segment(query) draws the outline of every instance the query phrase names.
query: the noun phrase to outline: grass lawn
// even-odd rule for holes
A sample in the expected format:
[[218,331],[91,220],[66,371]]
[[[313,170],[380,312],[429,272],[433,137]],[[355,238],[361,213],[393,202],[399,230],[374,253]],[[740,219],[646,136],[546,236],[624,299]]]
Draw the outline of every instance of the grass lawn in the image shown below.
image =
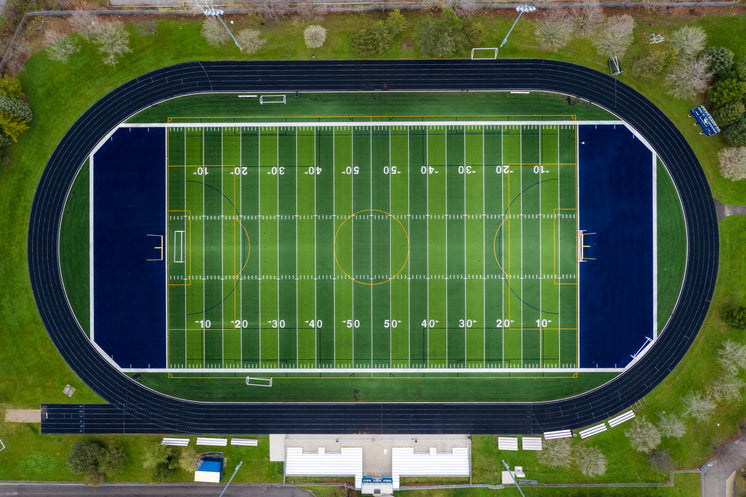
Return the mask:
[[[66,65],[49,61],[43,53],[30,59],[21,77],[35,116],[32,127],[9,152],[9,163],[0,166],[0,233],[5,241],[4,260],[0,267],[4,290],[0,295],[0,349],[5,352],[0,365],[0,395],[5,407],[35,408],[41,403],[68,402],[102,402],[67,367],[49,339],[38,316],[28,279],[26,259],[26,233],[32,196],[47,160],[67,129],[93,103],[115,87],[150,70],[180,62],[196,60],[247,58],[228,45],[217,50],[206,45],[199,35],[200,25],[195,21],[160,20],[154,35],[141,34],[132,27],[131,51],[114,70],[100,63],[94,46],[88,44]],[[711,380],[716,349],[726,336],[737,336],[720,321],[721,309],[730,302],[746,303],[746,269],[741,249],[746,245],[746,218],[729,218],[721,223],[721,261],[720,276],[711,311],[692,349],[671,376],[646,399],[648,406],[640,414],[654,420],[660,410],[681,412],[680,397],[691,389],[705,389]],[[0,435],[8,448],[0,454],[0,479],[78,480],[63,467],[70,444],[81,436],[40,436],[36,425],[0,425]],[[728,204],[746,204],[746,181],[732,183],[718,174],[716,153],[722,145],[721,138],[703,138],[687,117],[688,109],[701,101],[676,101],[666,95],[661,84],[644,82],[627,70],[621,79],[644,93],[674,121],[697,153],[717,198]],[[314,52],[304,47],[301,34],[306,25],[292,20],[260,27],[268,43],[252,59],[309,59],[312,53],[321,59],[353,58],[348,42],[350,33],[380,14],[373,14],[330,16],[322,23],[329,31],[327,46]],[[746,413],[746,403],[742,402],[719,408],[710,422],[697,424],[688,421],[688,434],[679,441],[664,440],[663,445],[681,468],[701,464],[716,446],[732,435]],[[621,428],[594,437],[588,443],[602,447],[609,461],[609,471],[600,481],[666,481],[667,475],[653,472],[644,455],[632,452]],[[500,57],[548,57],[575,62],[606,71],[605,59],[597,55],[586,40],[576,40],[559,53],[540,50],[533,37],[534,26],[528,18],[517,25]],[[740,56],[746,55],[746,18],[742,15],[696,18],[696,23],[703,27],[716,45],[726,45]],[[695,19],[643,14],[638,19],[637,39],[621,63],[626,64],[647,50],[647,33],[666,33]],[[488,448],[495,437],[485,437],[483,442],[474,441],[474,482],[495,482],[495,463],[503,456]],[[158,437],[121,436],[95,438],[106,441],[115,439],[127,445],[130,463],[120,480],[143,480],[148,477],[137,465],[144,446]],[[647,492],[615,489],[603,495],[698,495],[691,475],[678,475],[675,486]],[[257,450],[256,471],[238,472],[240,481],[278,481],[282,471]],[[485,46],[497,46],[514,19],[485,16]],[[405,13],[410,25],[383,58],[416,57],[406,41],[412,36],[415,14]],[[580,478],[576,472],[548,471],[527,459],[525,465],[530,476],[552,482]],[[538,495],[597,495],[599,490],[531,489]],[[67,382],[79,389],[71,400],[61,393]],[[237,20],[238,27],[258,25],[257,19]],[[491,492],[482,489],[462,491],[471,495]],[[242,454],[230,453],[230,466]],[[173,478],[188,479],[188,475],[175,473]]]

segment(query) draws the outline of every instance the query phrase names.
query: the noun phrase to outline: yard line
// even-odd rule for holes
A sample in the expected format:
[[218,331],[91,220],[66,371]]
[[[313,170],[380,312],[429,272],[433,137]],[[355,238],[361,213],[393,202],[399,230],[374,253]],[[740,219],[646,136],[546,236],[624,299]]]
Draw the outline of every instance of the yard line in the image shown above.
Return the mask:
[[[336,214],[335,191],[335,176],[334,172],[336,171],[335,156],[336,141],[335,128],[332,126],[332,197],[333,205],[332,228],[333,240],[336,229]],[[333,298],[333,320],[332,324],[333,338],[333,363],[336,368],[336,289],[336,270],[333,266],[333,294],[332,292]]]
[[[188,326],[187,319],[188,321],[187,308],[187,298],[188,288],[186,285],[184,288],[184,351],[184,366],[188,368],[188,331],[187,333]],[[187,196],[186,193],[187,178],[186,173],[187,168],[184,167],[183,175],[184,177],[184,208],[186,209]],[[187,130],[188,129],[184,128],[184,164],[186,167],[187,161],[187,146],[186,142]],[[190,260],[190,267],[191,265],[191,245],[189,254]],[[191,240],[191,231],[190,229],[189,236]]]
[[[542,127],[538,125],[539,149],[539,169],[540,173],[539,178],[539,248],[539,275],[542,275],[542,255],[543,250],[542,241],[541,191],[542,165],[542,143],[541,139],[542,133]],[[543,356],[542,352],[543,346],[543,327],[538,326],[540,335],[539,340],[539,363],[540,367],[543,367]],[[542,318],[542,279],[540,276],[539,281],[540,294],[539,292],[539,319]]]
[[258,337],[258,354],[259,362],[258,367],[262,368],[262,349],[261,345],[262,337],[262,318],[261,295],[262,287],[261,248],[261,172],[261,128],[258,128],[257,137],[257,220],[257,239],[258,274],[259,278],[258,287],[258,327],[257,331]]
[[[296,354],[296,367],[299,367],[299,324],[298,301],[298,221],[298,203],[297,199],[298,185],[298,176],[297,172],[298,160],[298,136],[297,134],[298,128],[295,128],[295,164],[296,168],[295,185],[295,265],[295,271],[296,275],[295,282],[295,311]],[[313,173],[316,173],[315,168]]]
[[[280,322],[281,319],[280,314],[280,281],[279,277],[280,273],[280,245],[279,228],[280,222],[279,218],[276,222],[276,231],[277,259],[276,268],[278,276],[277,281],[277,346],[278,354],[277,365],[280,366],[280,329],[281,331]],[[276,161],[277,173],[276,180],[276,214],[279,214],[279,199],[280,195],[279,190],[280,177],[279,144],[279,125],[276,129]]]
[[487,305],[486,290],[486,261],[486,254],[485,239],[486,233],[485,218],[484,214],[486,213],[485,186],[485,155],[484,128],[482,125],[482,194],[483,198],[482,213],[483,213],[482,220],[483,227],[482,236],[482,263],[483,268],[482,272],[483,280],[483,294],[482,298],[483,310],[483,325],[484,329],[483,338],[483,367],[487,367],[486,362],[486,337],[487,333],[486,310]]
[[[239,319],[241,320],[241,324],[239,336],[239,341],[240,351],[239,355],[241,368],[243,365],[243,332],[244,334],[243,325],[243,280],[239,273]],[[242,179],[243,175],[239,175],[239,195],[238,199],[239,203],[239,220],[243,213],[242,204]],[[242,167],[242,134],[243,130],[240,126],[238,129],[239,133],[239,167]],[[241,233],[239,233],[239,266],[242,262],[242,252],[241,248],[243,244],[241,240],[243,239]]]
[[426,274],[428,275],[427,284],[427,306],[426,310],[427,320],[425,329],[426,331],[426,366],[429,366],[429,348],[430,326],[430,318],[429,309],[430,299],[429,260],[429,180],[430,176],[429,163],[429,127],[425,126],[425,134],[426,142],[425,146],[426,156],[426,162],[428,173],[426,180],[426,261]]
[[[352,330],[352,365],[355,366],[355,330],[354,326],[355,322],[355,283],[353,280],[352,285],[352,321],[353,325]],[[355,273],[354,254],[354,233],[355,235],[354,226],[354,216],[350,218],[352,231],[351,242],[351,272],[354,278],[356,277]],[[356,211],[354,201],[354,193],[355,181],[354,174],[351,175],[351,215]],[[354,165],[354,131],[351,130],[351,160]]]
[[[224,307],[222,303],[220,307],[221,311],[221,367],[225,367],[225,338],[224,334],[225,324]],[[221,275],[225,275],[224,266],[224,231],[223,227],[224,219],[224,203],[221,197],[221,220],[219,224],[221,225],[221,251]],[[224,140],[223,127],[220,128],[221,136],[221,167],[220,171],[221,187],[221,192],[225,192],[224,183],[223,152],[223,146]],[[221,303],[224,301],[224,281],[221,276],[220,282],[221,290]]]
[[[578,260],[575,265],[576,267],[576,368],[580,367],[580,331],[580,305],[579,290],[581,282],[580,283],[579,269],[580,261]],[[575,157],[575,178],[576,200],[576,206],[575,210],[576,216],[576,240],[579,229],[579,222],[580,218],[579,213],[580,204],[579,199],[579,147],[578,126],[577,123],[574,127],[575,137],[576,156]]]
[[[466,140],[465,136],[466,126],[462,126],[463,138],[463,154],[464,176],[464,199],[463,204],[465,216],[467,214],[466,203],[466,178],[467,180],[466,171]],[[464,225],[464,267],[463,269],[465,278],[466,275],[466,257],[467,235],[466,227],[468,218],[465,217],[463,221]],[[465,320],[468,316],[467,307],[467,290],[468,282],[465,280],[464,287],[464,310],[466,315]],[[468,356],[467,339],[467,330],[465,327],[464,340],[464,360],[466,364]]]
[[[318,307],[317,290],[318,280],[315,278],[314,285],[314,324],[313,328],[314,332],[314,363],[315,367],[318,367],[318,329],[317,325]],[[317,277],[317,198],[317,178],[315,174],[313,179],[314,189],[314,242],[313,246],[314,254],[314,276]],[[317,153],[316,149],[317,133],[317,127],[313,126],[314,136],[313,145],[314,149],[313,158],[314,168],[317,168]],[[332,169],[332,178],[334,173]]]
[[[505,315],[504,311],[505,303],[505,280],[503,280],[503,284],[500,285],[501,303],[502,329],[501,328],[502,339],[501,344],[502,350],[501,359],[503,368],[505,365]],[[509,173],[506,174],[505,170],[503,168],[501,176],[501,212],[504,212],[504,186],[505,178]],[[501,166],[504,165],[504,126],[500,124],[501,144]],[[504,237],[505,230],[501,230],[500,236],[501,238],[501,246],[505,249]]]
[[[557,162],[558,166],[557,197],[557,206],[559,210],[562,207],[561,200],[561,179],[560,154],[560,126],[558,126],[557,135]],[[557,249],[557,256],[555,278],[562,273],[560,261],[561,261],[561,235],[560,222],[561,218],[555,218],[554,223],[556,223],[557,229],[557,240],[552,243],[556,243]],[[558,314],[557,318],[558,324],[557,328],[561,331],[561,300],[562,288],[561,284],[557,284],[558,294]],[[562,351],[561,346],[561,338],[562,332],[558,330],[558,365],[562,365],[561,358]],[[556,211],[559,213],[562,211]]]
[[448,318],[448,273],[448,222],[447,218],[448,214],[448,161],[447,148],[448,133],[447,126],[444,126],[444,136],[445,180],[445,212],[446,216],[445,225],[445,239],[446,269],[445,273],[446,277],[445,315],[445,361],[447,367],[448,365],[448,340],[449,326],[450,324]]
[[[520,286],[521,290],[520,294],[522,298],[524,294],[523,291],[524,260],[523,241],[524,230],[523,229],[523,194],[522,196],[523,188],[523,171],[522,136],[523,126],[519,126],[519,136],[520,162],[521,166],[520,168],[519,183],[520,185],[519,192],[521,192],[520,199],[520,210],[521,214],[520,223],[520,255],[521,259],[520,268],[521,273]],[[523,365],[523,347],[524,329],[525,325],[524,320],[524,306],[520,304],[521,326],[521,368]]]
[[[206,358],[206,338],[205,323],[206,317],[205,310],[206,306],[205,301],[205,280],[203,277],[203,289],[202,293],[203,299],[203,308],[202,312],[203,316],[202,329],[202,337],[203,341],[202,358],[203,367],[205,366]],[[205,244],[205,222],[203,218],[202,227],[203,262],[202,271],[204,276],[205,270],[205,252],[204,248]],[[204,127],[201,131],[202,135],[202,166],[205,166],[204,156],[205,152]],[[203,176],[203,198],[202,200],[203,208],[202,212],[205,216],[205,192],[206,180]],[[206,173],[206,168],[204,170]]]
[[[389,275],[393,275],[391,264],[392,254],[392,240],[391,219],[390,216],[388,220],[389,224]],[[391,125],[388,128],[388,159],[389,167],[391,167]],[[391,327],[389,327],[389,367],[392,367],[392,336]],[[388,212],[391,213],[391,177],[389,174],[388,181]],[[392,285],[389,285],[389,306],[388,319],[391,319],[392,295]],[[407,176],[409,173],[409,169],[407,169]]]
[[[407,360],[408,367],[411,367],[411,340],[412,336],[411,329],[412,331],[411,314],[411,261],[407,261],[407,269],[408,279],[407,283],[408,287],[407,303],[408,325],[408,332],[409,336],[408,345],[408,362]],[[407,163],[408,167],[407,184],[407,226],[408,232],[411,228],[409,221],[411,215],[410,200],[410,173],[411,169],[410,154],[410,127],[407,125]]]
[[[369,190],[370,206],[371,210],[373,207],[373,161],[372,132],[372,128],[369,128],[369,140],[370,174],[369,176],[370,180]],[[371,368],[373,365],[373,304],[373,288],[371,285],[370,292],[370,353],[370,358]],[[370,225],[370,273],[371,283],[373,283],[373,230],[372,228],[374,220],[371,220]]]

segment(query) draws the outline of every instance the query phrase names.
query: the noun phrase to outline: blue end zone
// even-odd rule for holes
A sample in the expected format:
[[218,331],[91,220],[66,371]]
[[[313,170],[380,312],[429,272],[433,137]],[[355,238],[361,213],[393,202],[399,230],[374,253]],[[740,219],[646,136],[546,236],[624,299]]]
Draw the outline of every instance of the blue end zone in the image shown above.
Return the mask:
[[152,262],[147,259],[158,259],[163,254],[153,248],[161,244],[162,239],[146,236],[150,234],[165,235],[165,130],[161,128],[124,128],[119,130],[94,154],[94,205],[94,341],[122,368],[166,367],[166,288],[165,261]]
[[653,187],[652,152],[623,125],[585,125],[579,127],[579,228],[593,234],[586,235],[584,257],[596,259],[580,263],[579,278],[579,298],[580,368],[606,367],[624,367],[631,361],[631,357],[645,342],[647,337],[653,338]]

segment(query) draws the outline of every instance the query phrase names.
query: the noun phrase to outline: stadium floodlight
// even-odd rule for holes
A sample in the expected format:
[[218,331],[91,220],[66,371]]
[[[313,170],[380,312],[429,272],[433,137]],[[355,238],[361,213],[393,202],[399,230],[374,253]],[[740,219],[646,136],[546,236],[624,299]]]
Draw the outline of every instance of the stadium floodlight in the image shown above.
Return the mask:
[[207,17],[214,16],[221,22],[231,37],[238,48],[241,50],[243,49],[233,34],[223,20],[221,16],[224,12],[222,9],[209,8],[204,9],[204,13]]
[[535,11],[537,8],[531,5],[520,5],[515,8],[519,13],[519,15],[511,27],[505,38],[500,45],[501,49],[507,41],[508,38],[518,21],[521,17],[523,13],[529,13]]
[[520,493],[522,497],[525,497],[518,483],[518,479],[510,469],[509,465],[507,464],[505,460],[501,460],[504,466],[507,470],[510,476]]

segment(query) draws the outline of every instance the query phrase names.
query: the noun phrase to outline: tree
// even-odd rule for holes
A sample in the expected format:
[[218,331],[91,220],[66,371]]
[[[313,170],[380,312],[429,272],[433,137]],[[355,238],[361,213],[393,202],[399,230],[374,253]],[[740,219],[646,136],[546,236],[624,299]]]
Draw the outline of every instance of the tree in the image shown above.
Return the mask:
[[123,447],[119,444],[113,444],[102,451],[99,460],[99,470],[106,476],[111,477],[121,473],[127,460],[127,457]]
[[222,24],[214,17],[210,16],[203,20],[201,32],[202,35],[210,46],[217,47],[221,46],[227,43],[229,35]]
[[722,128],[726,127],[737,122],[746,111],[746,107],[741,100],[732,102],[726,104],[713,110],[712,116],[718,125]]
[[710,396],[699,391],[692,391],[685,395],[682,400],[684,407],[684,414],[692,417],[699,421],[703,421],[707,420],[716,406],[714,402]]
[[197,466],[203,459],[204,455],[200,453],[195,448],[188,446],[182,449],[179,455],[179,459],[178,464],[181,469],[187,472],[195,472]]
[[557,50],[565,46],[570,40],[573,30],[572,22],[567,16],[564,10],[558,9],[551,9],[548,15],[538,21],[536,27],[535,31],[538,42],[544,47],[553,50]]
[[77,10],[72,12],[72,14],[69,18],[68,22],[72,29],[80,34],[86,40],[90,41],[95,35],[99,33],[105,23],[103,17],[91,13],[91,12],[83,10]]
[[727,127],[723,131],[723,136],[728,143],[732,145],[741,147],[746,146],[746,114],[744,114],[737,122]]
[[746,83],[732,78],[729,78],[718,81],[713,87],[708,90],[708,99],[711,105],[716,108],[720,107],[732,102],[741,100],[746,94]]
[[406,22],[404,16],[399,9],[395,9],[389,13],[385,22],[385,26],[393,38],[403,31],[406,27]]
[[584,0],[572,8],[571,14],[574,24],[575,34],[580,37],[589,38],[593,36],[599,28],[603,22],[604,16],[603,12],[598,0]]
[[601,450],[596,447],[588,446],[581,446],[575,449],[575,461],[582,473],[588,477],[596,477],[604,474],[606,470],[607,461]]
[[[746,306],[738,305],[731,305],[724,311],[724,320],[728,326],[739,329],[746,329]],[[746,149],[742,148],[738,150],[740,155],[739,160],[742,168],[743,166],[743,162],[746,158],[744,156],[746,153]],[[742,361],[739,361],[739,367],[746,368],[746,360]],[[746,349],[746,346],[738,344],[742,350]],[[743,169],[741,173],[746,173]],[[743,179],[743,174],[739,179]],[[726,340],[726,342],[730,342],[730,340]],[[744,355],[746,355],[746,351],[744,351]],[[725,341],[723,345],[725,346]]]
[[605,56],[610,57],[615,56],[622,57],[631,43],[635,24],[634,20],[630,15],[623,15],[610,17],[606,19],[601,27],[593,38],[593,43],[599,53]]
[[744,386],[744,382],[736,373],[727,371],[724,375],[714,381],[709,390],[709,395],[717,402],[730,402],[735,401],[741,398],[741,391]]
[[100,444],[93,442],[76,442],[71,448],[70,452],[67,459],[67,466],[69,470],[75,474],[83,474],[85,484],[99,485],[103,479],[103,474],[99,468],[99,462],[103,449]]
[[93,38],[94,42],[99,45],[99,50],[103,55],[103,62],[108,65],[115,66],[118,58],[126,53],[132,52],[129,46],[129,33],[122,22],[116,21],[103,24],[99,32],[95,34]]
[[304,37],[305,43],[307,47],[312,49],[319,48],[323,45],[326,39],[327,33],[326,29],[319,25],[311,25],[306,28],[304,32]]
[[2,130],[2,134],[8,137],[13,143],[17,142],[20,135],[29,128],[28,124],[22,119],[4,112],[0,112],[0,130]]
[[733,60],[734,56],[733,52],[726,48],[722,47],[709,47],[703,52],[710,57],[710,72],[722,78],[726,74],[727,74],[733,64]]
[[[741,344],[726,338],[718,349],[718,360],[725,370],[734,373],[740,369],[746,369],[746,345]],[[739,306],[729,306],[725,312],[724,317],[727,323],[732,315],[741,312],[746,312],[746,310]],[[720,154],[722,162],[722,156],[725,151],[740,149],[729,149],[725,148]],[[742,313],[741,317],[746,317]]]
[[572,462],[572,447],[570,439],[555,439],[551,440],[547,440],[545,443],[542,451],[538,453],[538,459],[543,464],[552,467],[568,467]]
[[442,10],[441,17],[435,17],[431,15],[426,16],[418,23],[416,32],[415,41],[419,51],[425,56],[432,57],[448,57],[453,55],[467,46],[469,40],[465,37],[463,22],[450,7]]
[[707,35],[701,27],[697,26],[691,26],[685,25],[672,33],[669,37],[669,44],[684,57],[690,57],[699,54],[705,47]]
[[251,54],[259,50],[266,42],[266,40],[260,38],[260,30],[244,29],[237,34],[237,39],[243,50],[246,54]]
[[480,21],[476,20],[472,18],[468,18],[464,20],[463,26],[464,34],[467,40],[468,44],[472,46],[472,47],[480,45],[483,39],[483,27]]
[[676,55],[674,51],[655,44],[649,53],[635,60],[631,69],[635,74],[644,79],[651,80],[661,78],[670,68],[676,59]]
[[661,441],[661,435],[657,428],[649,421],[644,417],[635,418],[635,419],[625,433],[632,446],[636,451],[648,453],[657,448]]
[[391,35],[389,31],[386,27],[383,21],[375,21],[372,25],[362,29],[353,34],[351,41],[352,47],[355,54],[361,57],[368,57],[382,53],[389,48],[392,41]]
[[667,473],[676,468],[676,463],[667,451],[653,451],[649,456],[649,461],[652,467],[657,471],[663,473]]
[[674,63],[670,73],[665,77],[665,83],[668,89],[667,92],[676,98],[690,98],[699,93],[705,91],[711,78],[711,74],[708,72],[709,60],[705,55],[700,57],[687,57],[679,61]]
[[672,438],[681,438],[686,432],[686,426],[682,420],[677,415],[672,413],[668,414],[663,413],[659,415],[658,430],[663,437]]
[[[51,59],[63,63],[67,63],[67,62],[71,56],[79,52],[80,46],[76,39],[69,35],[67,36],[59,36],[46,48],[47,56]],[[51,34],[47,36],[51,39]]]
[[164,464],[169,465],[173,456],[173,451],[170,446],[162,445],[159,443],[155,443],[147,447],[142,462],[142,466],[147,469],[153,469],[160,465]]

